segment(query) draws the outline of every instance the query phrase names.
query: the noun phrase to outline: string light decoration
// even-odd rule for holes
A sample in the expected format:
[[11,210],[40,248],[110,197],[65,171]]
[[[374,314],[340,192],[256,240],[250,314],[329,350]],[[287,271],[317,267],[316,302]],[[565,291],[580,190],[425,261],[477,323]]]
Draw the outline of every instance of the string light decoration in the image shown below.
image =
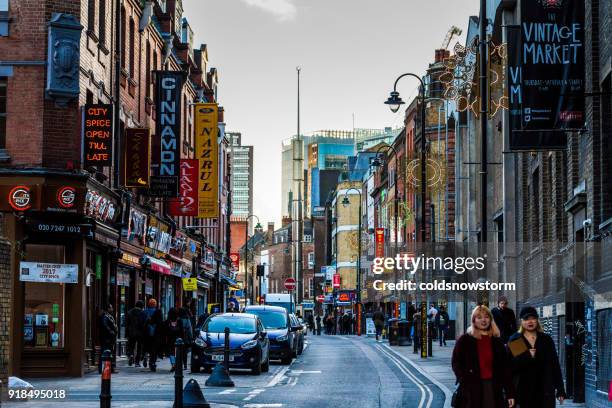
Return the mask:
[[[480,111],[479,83],[474,80],[478,75],[477,57],[478,53],[478,37],[475,37],[467,47],[457,42],[453,48],[454,54],[443,60],[444,70],[439,79],[445,86],[444,99],[455,101],[457,112],[471,111],[478,120]],[[488,116],[491,120],[500,110],[509,108],[508,97],[506,90],[507,43],[498,44],[489,41],[488,75],[489,83],[489,103]]]

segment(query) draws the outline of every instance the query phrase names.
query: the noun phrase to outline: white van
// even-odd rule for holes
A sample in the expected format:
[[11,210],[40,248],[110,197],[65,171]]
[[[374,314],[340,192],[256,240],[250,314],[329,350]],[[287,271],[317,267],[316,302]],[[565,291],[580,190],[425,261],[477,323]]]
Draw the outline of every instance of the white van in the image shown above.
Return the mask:
[[278,306],[285,308],[289,313],[294,313],[294,309],[292,299],[292,295],[290,294],[270,293],[272,294],[266,294],[264,303],[265,305]]

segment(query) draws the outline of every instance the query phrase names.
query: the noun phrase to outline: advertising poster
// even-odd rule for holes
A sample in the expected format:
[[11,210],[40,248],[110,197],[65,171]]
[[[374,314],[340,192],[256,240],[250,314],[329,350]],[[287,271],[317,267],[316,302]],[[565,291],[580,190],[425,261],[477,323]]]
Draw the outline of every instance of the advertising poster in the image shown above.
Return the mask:
[[27,262],[20,262],[20,281],[25,282],[38,282],[61,283],[77,283],[78,279],[78,265],[74,264],[57,264],[49,263]]

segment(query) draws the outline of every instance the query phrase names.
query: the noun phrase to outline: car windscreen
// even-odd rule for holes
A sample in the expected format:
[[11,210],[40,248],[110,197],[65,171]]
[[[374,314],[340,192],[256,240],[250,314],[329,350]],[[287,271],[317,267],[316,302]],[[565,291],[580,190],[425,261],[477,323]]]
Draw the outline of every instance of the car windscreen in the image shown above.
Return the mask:
[[261,319],[263,324],[266,329],[282,329],[287,327],[287,316],[284,312],[265,310],[248,310],[245,312],[257,315]]
[[219,316],[214,316],[208,319],[202,330],[206,332],[215,333],[223,333],[226,327],[230,328],[230,333],[241,334],[248,334],[256,332],[256,320],[252,318],[233,316],[235,317]]

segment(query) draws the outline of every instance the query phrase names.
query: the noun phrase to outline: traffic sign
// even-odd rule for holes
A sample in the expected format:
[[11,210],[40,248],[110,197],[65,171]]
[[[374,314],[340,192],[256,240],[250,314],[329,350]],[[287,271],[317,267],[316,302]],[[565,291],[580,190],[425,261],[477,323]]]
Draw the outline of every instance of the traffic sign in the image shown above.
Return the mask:
[[316,298],[317,302],[321,303],[324,302],[325,298],[325,296],[323,295],[318,295]]
[[296,288],[296,282],[294,278],[288,278],[284,281],[284,285],[287,290],[292,291]]

